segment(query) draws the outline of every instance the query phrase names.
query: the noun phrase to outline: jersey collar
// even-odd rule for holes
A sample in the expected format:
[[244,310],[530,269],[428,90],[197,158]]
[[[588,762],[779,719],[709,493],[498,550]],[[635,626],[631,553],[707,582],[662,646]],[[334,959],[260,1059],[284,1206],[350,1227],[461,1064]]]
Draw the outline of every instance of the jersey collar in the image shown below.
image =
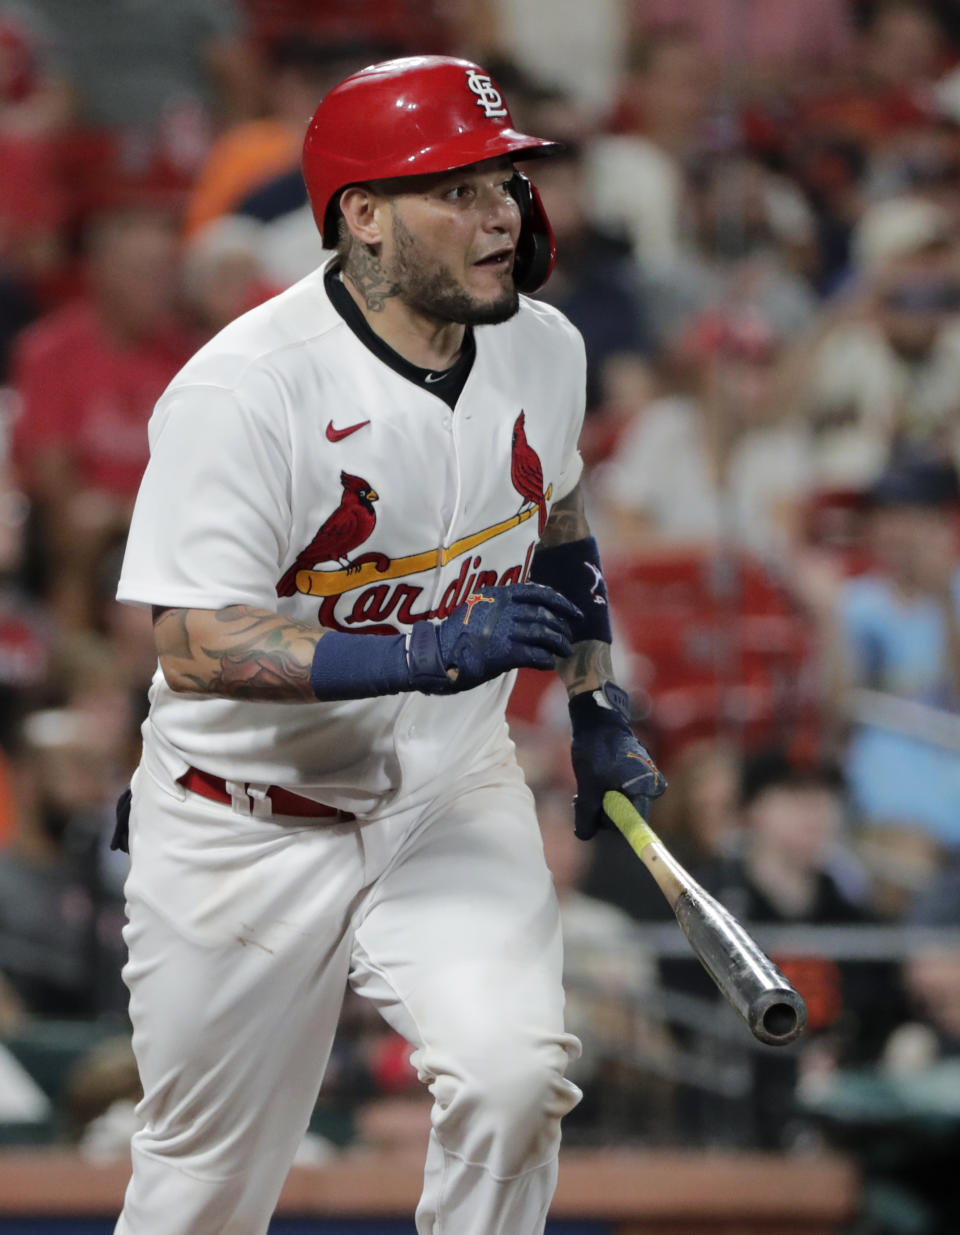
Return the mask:
[[476,344],[472,327],[467,326],[461,352],[456,362],[449,368],[439,372],[414,365],[389,346],[370,326],[359,307],[342,281],[338,262],[334,259],[324,272],[324,282],[327,293],[335,309],[364,345],[385,364],[403,377],[444,401],[453,410],[472,369],[476,353]]

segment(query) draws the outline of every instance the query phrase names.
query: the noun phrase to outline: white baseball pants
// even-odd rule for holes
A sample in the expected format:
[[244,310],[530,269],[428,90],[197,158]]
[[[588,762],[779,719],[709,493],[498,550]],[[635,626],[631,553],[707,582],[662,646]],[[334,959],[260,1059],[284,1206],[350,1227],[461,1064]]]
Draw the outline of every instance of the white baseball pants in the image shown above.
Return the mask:
[[308,1123],[331,1047],[346,983],[374,1002],[387,1022],[414,1044],[413,1061],[434,1099],[424,1186],[416,1217],[418,1235],[536,1235],[542,1231],[556,1179],[560,1119],[581,1097],[563,1071],[580,1050],[577,1040],[563,1031],[559,918],[529,792],[513,759],[451,784],[445,796],[378,820],[341,823],[243,815],[139,769],[134,779],[125,976],[144,1097],[139,1111],[146,1126],[132,1138],[133,1173],[115,1235],[264,1235],[288,1169]]

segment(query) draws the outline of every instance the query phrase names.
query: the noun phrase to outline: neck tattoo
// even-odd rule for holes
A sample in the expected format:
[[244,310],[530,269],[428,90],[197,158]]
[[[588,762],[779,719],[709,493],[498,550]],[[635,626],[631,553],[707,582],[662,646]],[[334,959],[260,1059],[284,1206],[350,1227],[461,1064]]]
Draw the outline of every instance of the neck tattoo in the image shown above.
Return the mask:
[[351,248],[343,267],[343,273],[349,279],[361,296],[368,311],[377,314],[385,309],[385,300],[398,296],[400,291],[399,283],[389,283],[379,257],[364,246],[355,243]]

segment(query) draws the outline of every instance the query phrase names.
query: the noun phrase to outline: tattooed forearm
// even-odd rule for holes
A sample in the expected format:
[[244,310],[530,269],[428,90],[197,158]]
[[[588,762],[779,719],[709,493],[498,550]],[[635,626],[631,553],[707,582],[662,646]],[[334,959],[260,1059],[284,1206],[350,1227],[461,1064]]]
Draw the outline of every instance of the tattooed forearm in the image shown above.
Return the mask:
[[[557,670],[570,696],[585,690],[594,690],[613,677],[609,644],[599,640],[584,640],[573,645],[573,653],[568,659],[557,659]],[[582,492],[579,483],[566,497],[557,501],[552,508],[537,549],[543,549],[584,539],[591,534],[585,514]]]
[[368,312],[380,313],[384,310],[386,300],[399,294],[399,285],[388,280],[379,257],[367,246],[354,240],[349,249],[343,265],[343,273],[363,300]]
[[559,500],[553,505],[538,546],[540,548],[549,548],[559,544],[580,540],[590,535],[590,530],[584,512],[584,503],[579,483],[567,496]]
[[587,640],[574,645],[573,655],[566,659],[557,661],[557,669],[570,697],[585,690],[594,690],[613,678],[610,644],[597,640]]
[[321,629],[288,619],[276,613],[239,604],[219,610],[165,608],[154,610],[155,641],[165,678],[174,691],[267,701],[311,701],[316,698],[310,684],[310,670],[317,641],[324,634]]

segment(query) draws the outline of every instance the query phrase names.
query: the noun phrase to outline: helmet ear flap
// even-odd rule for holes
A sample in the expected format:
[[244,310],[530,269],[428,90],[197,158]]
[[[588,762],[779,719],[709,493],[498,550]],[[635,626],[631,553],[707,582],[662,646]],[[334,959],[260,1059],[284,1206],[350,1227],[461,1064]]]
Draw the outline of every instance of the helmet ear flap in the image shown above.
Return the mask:
[[520,207],[521,227],[514,263],[514,281],[519,291],[530,295],[540,289],[549,277],[556,259],[556,243],[551,227],[536,186],[522,173],[516,171],[508,189]]
[[339,223],[341,216],[339,205],[340,192],[338,191],[331,199],[327,207],[320,230],[322,245],[330,251],[337,247],[339,239]]

